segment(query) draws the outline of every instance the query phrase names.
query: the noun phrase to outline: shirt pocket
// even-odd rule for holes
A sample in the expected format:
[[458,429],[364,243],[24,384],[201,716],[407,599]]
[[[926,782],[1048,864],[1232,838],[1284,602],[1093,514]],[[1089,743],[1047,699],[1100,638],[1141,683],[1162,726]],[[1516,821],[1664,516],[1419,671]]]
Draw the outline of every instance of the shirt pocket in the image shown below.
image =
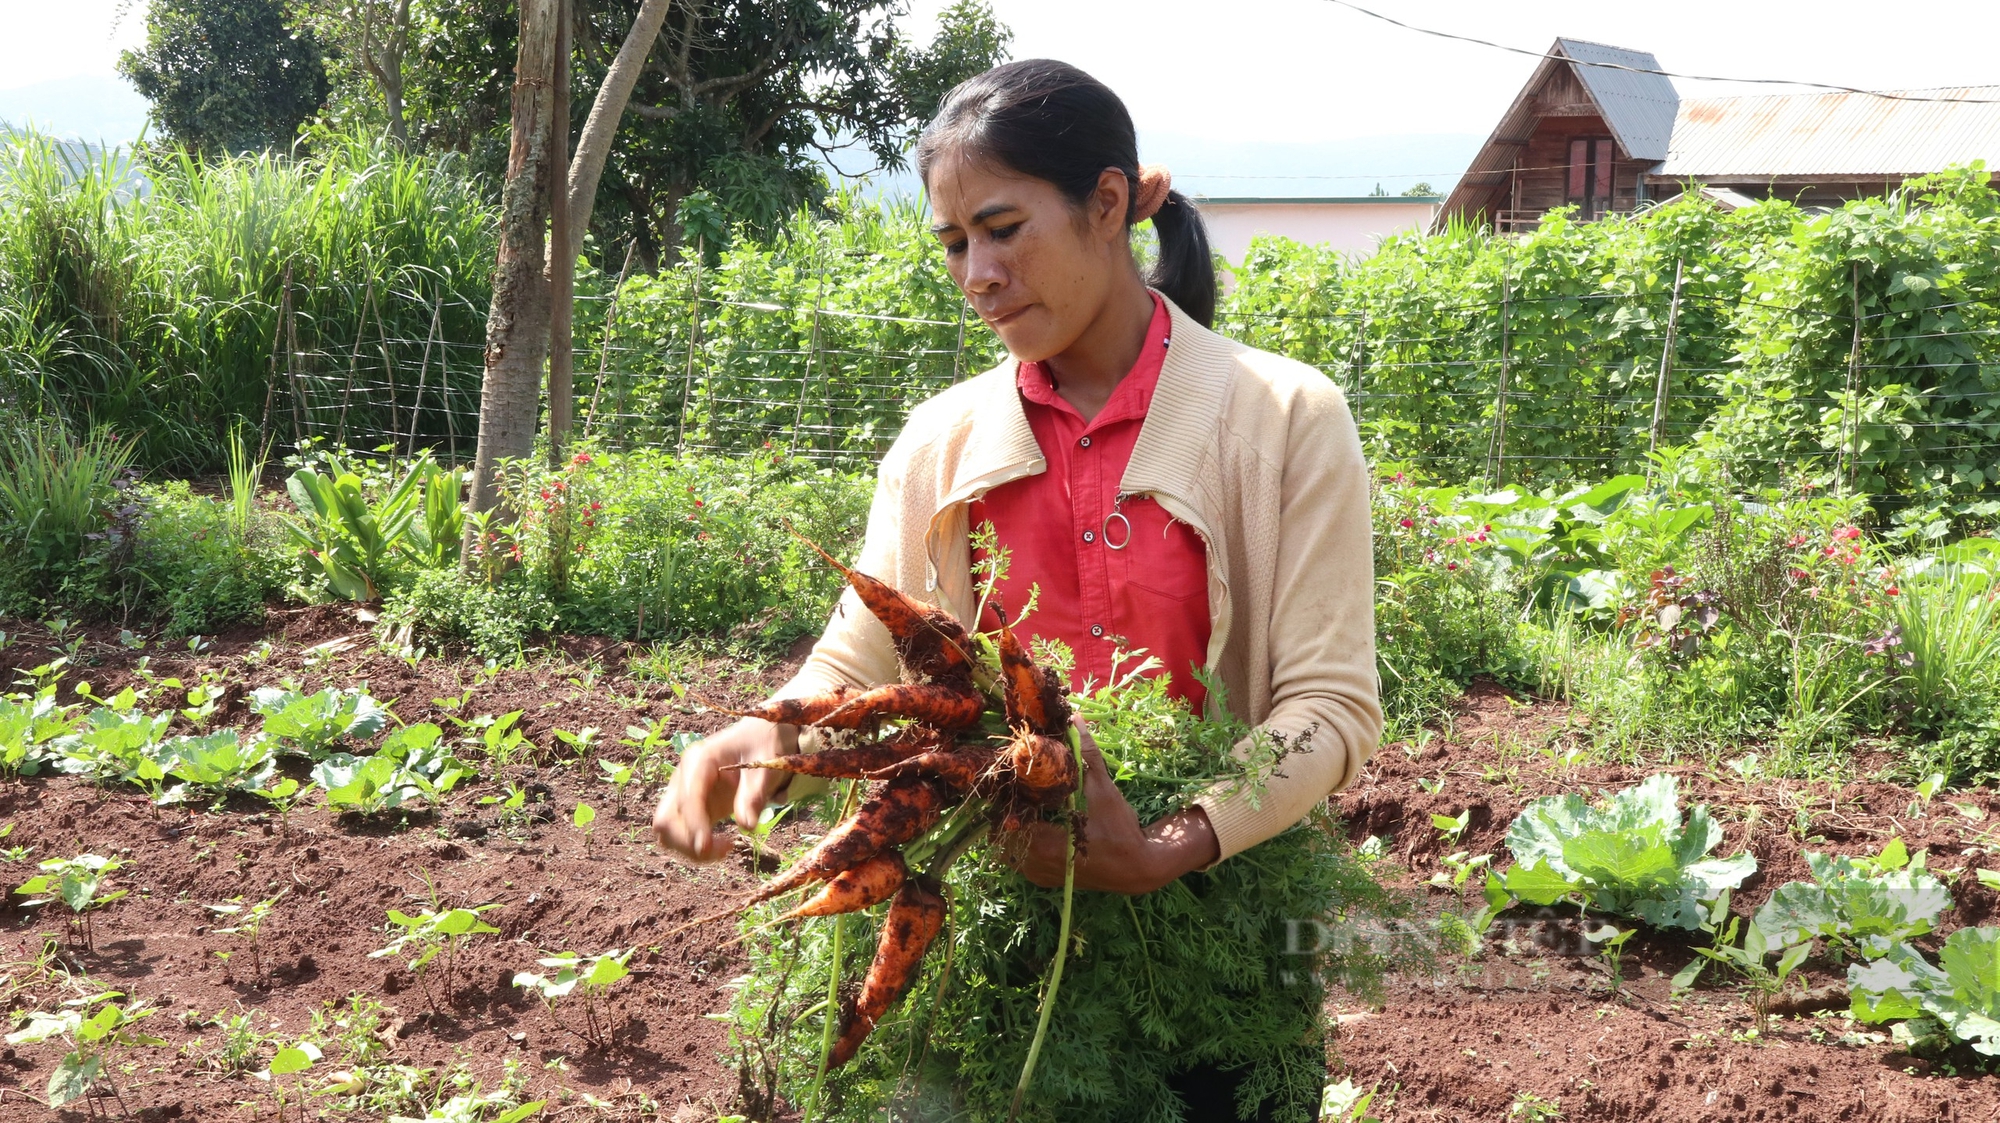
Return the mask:
[[[1121,508],[1132,529],[1124,549],[1115,552],[1124,564],[1123,580],[1137,592],[1178,604],[1207,603],[1206,546],[1190,525],[1172,518],[1156,501],[1146,498],[1127,500]],[[1119,521],[1111,518],[1106,529],[1107,542],[1118,542]]]

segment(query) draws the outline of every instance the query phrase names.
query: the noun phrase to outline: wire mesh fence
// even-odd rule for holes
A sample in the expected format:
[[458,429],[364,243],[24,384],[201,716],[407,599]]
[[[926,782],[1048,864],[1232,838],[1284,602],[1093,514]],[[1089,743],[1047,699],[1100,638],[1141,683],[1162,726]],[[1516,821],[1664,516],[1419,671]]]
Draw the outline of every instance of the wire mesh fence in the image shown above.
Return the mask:
[[[1902,480],[1944,474],[1989,490],[2000,477],[2000,306],[1980,301],[1953,311],[1957,331],[1892,331],[1883,318],[1812,307],[1816,346],[1759,355],[1727,321],[1726,300],[1676,287],[1669,291],[1518,296],[1435,308],[1422,325],[1306,304],[1290,310],[1221,311],[1215,327],[1225,335],[1311,363],[1344,389],[1373,456],[1421,466],[1442,478],[1551,482],[1645,468],[1650,448],[1722,438],[1742,463],[1772,468],[1818,458],[1851,484],[1896,468]],[[741,284],[718,290],[716,271],[691,265],[578,300],[573,437],[612,446],[729,454],[767,448],[842,467],[866,466],[888,449],[911,406],[998,361],[999,344],[961,302],[924,301],[913,313],[906,294],[867,292],[799,277],[770,300],[744,300]],[[374,318],[433,325],[424,338],[382,330],[366,318],[347,348],[275,348],[263,424],[280,445],[316,438],[356,448],[430,449],[447,461],[469,460],[476,445],[484,341],[449,337],[442,325],[483,322],[484,310],[452,307],[435,297],[427,315]],[[423,300],[417,293],[386,293],[382,302]]]

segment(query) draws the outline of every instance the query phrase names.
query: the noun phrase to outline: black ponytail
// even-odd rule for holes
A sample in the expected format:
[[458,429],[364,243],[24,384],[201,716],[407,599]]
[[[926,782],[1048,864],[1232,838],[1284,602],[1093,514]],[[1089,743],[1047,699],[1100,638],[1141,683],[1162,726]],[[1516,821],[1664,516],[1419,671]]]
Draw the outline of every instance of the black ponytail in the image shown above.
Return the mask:
[[[925,183],[935,160],[950,150],[974,153],[1018,174],[1049,182],[1080,207],[1094,193],[1105,168],[1120,169],[1129,182],[1127,226],[1137,221],[1133,209],[1141,192],[1135,130],[1128,110],[1113,91],[1078,68],[1062,62],[1038,59],[1007,63],[969,79],[952,90],[917,143],[917,168]],[[1146,281],[1204,327],[1212,326],[1216,303],[1216,279],[1204,222],[1189,200],[1178,192],[1170,192],[1154,218],[1159,253]]]

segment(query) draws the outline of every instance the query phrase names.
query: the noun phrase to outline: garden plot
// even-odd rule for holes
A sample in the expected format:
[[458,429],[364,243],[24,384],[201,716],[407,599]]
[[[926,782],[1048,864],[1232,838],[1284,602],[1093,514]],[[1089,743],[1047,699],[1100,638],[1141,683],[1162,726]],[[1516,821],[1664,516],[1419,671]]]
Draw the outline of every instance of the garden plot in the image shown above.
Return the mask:
[[[66,656],[65,681],[107,698],[132,685],[181,690],[171,728],[261,729],[259,688],[364,690],[408,726],[432,723],[473,766],[467,779],[392,815],[332,814],[317,794],[284,808],[248,792],[159,808],[136,786],[45,774],[0,785],[0,822],[15,884],[28,884],[44,860],[103,857],[85,930],[61,899],[33,909],[14,893],[0,918],[16,1031],[46,1030],[0,1060],[0,1119],[48,1119],[40,1100],[65,1057],[100,1058],[112,1081],[68,1107],[152,1118],[250,1119],[287,1117],[425,1118],[457,1101],[459,1117],[492,1121],[540,1101],[545,1118],[715,1120],[739,1104],[724,1012],[746,963],[723,926],[676,931],[777,867],[747,855],[695,871],[654,854],[644,837],[651,783],[616,780],[682,735],[723,722],[667,685],[626,675],[616,645],[493,673],[467,660],[404,661],[376,649],[345,609],[290,612],[273,629],[141,654],[106,634],[20,629],[0,658],[8,678]],[[1974,1119],[2000,1110],[2000,1093],[1971,1073],[1978,1058],[1963,1048],[1921,1060],[1879,1026],[1847,1018],[1846,970],[1821,952],[1801,962],[1759,1033],[1744,980],[1716,963],[1683,995],[1671,983],[1713,937],[1627,923],[1615,995],[1601,919],[1580,922],[1574,907],[1519,905],[1502,911],[1474,957],[1445,956],[1435,974],[1392,978],[1379,1006],[1338,993],[1328,1012],[1336,1077],[1378,1093],[1369,1110],[1384,1118]],[[1638,768],[1584,762],[1570,712],[1479,685],[1437,736],[1388,746],[1337,803],[1351,840],[1381,854],[1376,874],[1419,900],[1426,915],[1478,910],[1484,866],[1513,867],[1505,841],[1515,816],[1540,796],[1620,791],[1670,773],[1683,811],[1705,803],[1722,835],[1711,856],[1753,855],[1758,867],[1732,892],[1732,915],[1747,921],[1787,882],[1811,880],[1807,851],[1872,857],[1897,837],[1948,885],[1953,904],[1914,945],[1933,957],[1956,929],[1993,921],[2000,896],[1979,881],[2000,804],[1987,790],[1930,795],[1892,784],[1764,779],[1753,766]],[[754,701],[786,672],[719,661],[685,669],[677,686],[723,705]],[[514,711],[512,757],[497,764],[485,733]],[[258,790],[310,774],[305,759],[284,759]],[[772,850],[796,847],[808,824],[774,832]],[[77,1040],[113,1004],[98,1042]],[[214,697],[187,701],[206,678]]]

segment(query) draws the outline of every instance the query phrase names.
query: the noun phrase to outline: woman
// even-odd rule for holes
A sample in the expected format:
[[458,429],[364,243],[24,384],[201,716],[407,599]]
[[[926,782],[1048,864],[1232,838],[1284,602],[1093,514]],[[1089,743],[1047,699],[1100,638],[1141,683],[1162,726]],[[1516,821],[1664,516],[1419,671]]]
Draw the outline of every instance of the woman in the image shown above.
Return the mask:
[[[1077,682],[1106,679],[1114,650],[1143,648],[1162,660],[1180,696],[1204,704],[1194,666],[1210,672],[1237,716],[1298,746],[1259,798],[1214,796],[1153,824],[1139,824],[1086,739],[1088,835],[1074,874],[1078,888],[1142,895],[1274,837],[1354,777],[1381,733],[1373,641],[1369,484],[1353,422],[1337,387],[1317,371],[1212,334],[1216,281],[1200,217],[1160,169],[1139,168],[1132,120],[1115,93],[1074,67],[1042,59],[1007,64],[965,82],[952,93],[918,144],[918,164],[950,275],[1011,355],[1003,364],[918,406],[882,464],[858,568],[966,619],[975,606],[969,529],[990,521],[1011,558],[1001,600],[1016,610],[1039,591],[1025,630],[1073,649]],[[661,800],[653,826],[662,847],[701,862],[722,858],[730,846],[715,823],[730,816],[747,829],[789,779],[775,770],[721,771],[721,767],[798,750],[799,729],[745,719],[690,749]],[[887,633],[848,591],[808,660],[779,696],[893,681],[898,673]],[[1037,884],[1062,884],[1063,831],[1047,824],[1002,843],[1011,863]],[[1158,236],[1158,262],[1143,280],[1130,247],[1130,227],[1150,217]]]

